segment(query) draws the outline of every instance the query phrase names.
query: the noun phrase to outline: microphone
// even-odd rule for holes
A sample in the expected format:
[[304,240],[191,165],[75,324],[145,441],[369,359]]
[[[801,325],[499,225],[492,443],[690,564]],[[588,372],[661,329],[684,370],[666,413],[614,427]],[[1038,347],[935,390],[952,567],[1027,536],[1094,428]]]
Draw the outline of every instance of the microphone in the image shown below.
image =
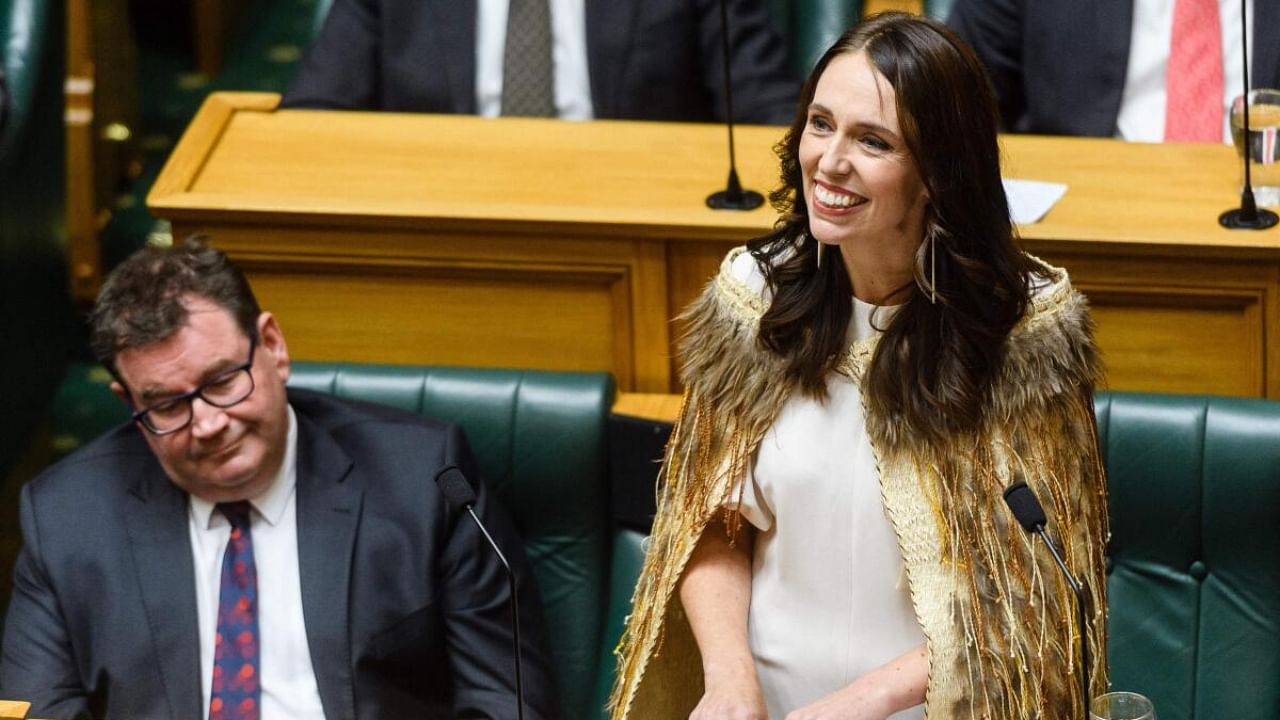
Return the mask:
[[518,594],[515,576],[507,560],[497,544],[473,509],[478,497],[464,474],[453,464],[441,470],[435,477],[435,481],[450,507],[465,509],[477,526],[505,570],[510,593],[509,600],[512,626],[513,652],[515,663],[515,672],[514,676],[517,699],[517,720],[523,720],[524,697],[521,668],[522,662],[518,605]]
[[1081,687],[1082,691],[1083,717],[1089,717],[1090,696],[1089,691],[1089,656],[1087,640],[1087,627],[1086,602],[1082,585],[1069,570],[1058,549],[1044,529],[1047,521],[1045,512],[1034,492],[1024,481],[1019,480],[1008,487],[1003,494],[1006,503],[1024,530],[1035,533],[1042,539],[1075,595],[1076,599],[1078,630],[1080,637]]
[[1219,217],[1220,224],[1229,229],[1246,229],[1261,230],[1275,226],[1280,219],[1277,214],[1269,210],[1257,208],[1251,181],[1250,156],[1252,152],[1249,119],[1249,72],[1247,0],[1241,0],[1242,51],[1243,63],[1243,83],[1242,104],[1243,126],[1242,155],[1244,166],[1244,183],[1241,199],[1241,207],[1224,212]]
[[764,200],[760,193],[742,188],[736,169],[736,160],[733,125],[732,89],[730,63],[730,47],[727,6],[727,0],[720,0],[720,24],[724,70],[724,83],[726,118],[728,133],[729,154],[730,166],[726,189],[709,195],[706,200],[707,207],[718,210],[752,210],[762,205]]

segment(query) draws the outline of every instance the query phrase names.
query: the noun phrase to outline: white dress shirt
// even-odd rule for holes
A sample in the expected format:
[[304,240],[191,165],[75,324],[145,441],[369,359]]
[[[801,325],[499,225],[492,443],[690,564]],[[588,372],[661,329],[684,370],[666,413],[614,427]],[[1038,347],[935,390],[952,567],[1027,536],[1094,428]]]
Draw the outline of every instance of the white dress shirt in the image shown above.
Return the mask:
[[[1164,137],[1166,106],[1166,69],[1170,53],[1175,0],[1134,0],[1130,52],[1124,90],[1117,122],[1117,137],[1131,141],[1162,142]],[[1218,0],[1223,58],[1223,86],[1222,110],[1224,142],[1232,142],[1227,111],[1233,99],[1241,93],[1243,79],[1240,4],[1237,0]],[[1253,27],[1253,0],[1248,0],[1249,28]]]
[[[588,120],[594,118],[588,67],[585,19],[585,0],[549,0],[553,40],[554,91],[557,114],[561,119]],[[476,45],[476,86],[478,114],[485,117],[495,117],[501,114],[501,103],[506,30],[508,17],[508,0],[480,0],[477,4]]]
[[[262,720],[313,720],[324,717],[304,625],[297,539],[296,497],[297,420],[290,406],[286,452],[278,474],[264,494],[251,499],[251,532],[258,582],[259,664]],[[211,502],[190,495],[189,530],[194,564],[202,678],[203,718],[208,718],[222,562],[230,533],[230,524]]]

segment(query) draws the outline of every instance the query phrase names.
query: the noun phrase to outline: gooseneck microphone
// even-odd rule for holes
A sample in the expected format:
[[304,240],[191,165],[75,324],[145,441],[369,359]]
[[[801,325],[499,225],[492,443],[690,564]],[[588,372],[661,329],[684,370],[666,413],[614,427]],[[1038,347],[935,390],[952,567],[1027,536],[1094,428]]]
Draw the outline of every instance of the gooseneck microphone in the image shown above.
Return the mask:
[[1007,487],[1003,494],[1006,503],[1019,523],[1026,531],[1035,533],[1042,539],[1075,595],[1076,599],[1078,630],[1080,637],[1080,657],[1081,669],[1080,673],[1083,710],[1081,718],[1089,717],[1090,696],[1089,691],[1089,655],[1087,639],[1087,624],[1086,601],[1083,587],[1068,568],[1058,549],[1045,530],[1047,520],[1045,512],[1034,492],[1025,482],[1020,480]]
[[727,0],[720,0],[720,25],[724,71],[724,86],[726,117],[728,132],[729,156],[730,166],[726,189],[712,194],[706,198],[707,207],[718,210],[751,210],[763,205],[763,196],[757,192],[743,189],[736,170],[736,159],[734,138],[732,88],[730,64],[731,60],[727,5]]
[[435,482],[451,507],[465,509],[480,531],[505,570],[509,588],[509,600],[512,628],[512,641],[515,664],[514,678],[517,698],[517,720],[523,720],[524,697],[521,668],[522,660],[517,585],[515,575],[503,553],[473,509],[477,499],[475,492],[466,477],[456,466],[450,465],[440,471],[435,478]]
[[1250,157],[1252,150],[1252,139],[1250,134],[1249,103],[1249,46],[1247,8],[1247,0],[1241,0],[1242,53],[1243,59],[1243,81],[1242,106],[1243,135],[1241,143],[1244,168],[1244,181],[1241,198],[1241,207],[1224,212],[1219,217],[1220,224],[1229,229],[1246,229],[1261,230],[1275,226],[1280,219],[1277,214],[1269,210],[1257,208],[1251,181]]

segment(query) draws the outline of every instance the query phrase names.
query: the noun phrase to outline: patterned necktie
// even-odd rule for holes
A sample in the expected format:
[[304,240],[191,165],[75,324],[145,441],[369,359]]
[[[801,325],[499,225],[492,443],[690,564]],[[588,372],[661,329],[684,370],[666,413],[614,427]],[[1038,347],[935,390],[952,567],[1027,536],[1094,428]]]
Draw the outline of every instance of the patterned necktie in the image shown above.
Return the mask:
[[1219,10],[1217,0],[1176,0],[1169,62],[1166,71],[1166,112],[1165,141],[1221,142],[1223,138],[1224,115],[1223,98],[1223,68]]
[[554,97],[552,49],[552,35],[548,0],[510,0],[504,55],[501,114],[508,116],[554,117],[556,113]]
[[220,504],[216,507],[230,521],[231,533],[223,558],[209,714],[209,720],[256,720],[260,715],[258,601],[256,575],[250,526],[250,507],[247,501]]

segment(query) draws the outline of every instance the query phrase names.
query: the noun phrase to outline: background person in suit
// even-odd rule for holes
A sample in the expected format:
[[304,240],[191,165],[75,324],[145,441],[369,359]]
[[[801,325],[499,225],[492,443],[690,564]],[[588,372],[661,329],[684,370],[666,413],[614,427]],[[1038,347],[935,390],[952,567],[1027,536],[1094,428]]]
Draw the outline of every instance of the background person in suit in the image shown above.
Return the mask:
[[[988,69],[997,94],[1005,129],[1014,132],[1111,137],[1142,141],[1164,141],[1167,112],[1186,112],[1168,106],[1166,86],[1174,36],[1176,5],[1186,0],[1081,0],[1077,2],[1023,2],[1019,0],[956,0],[948,21],[973,46]],[[1205,98],[1219,122],[1221,140],[1231,142],[1225,112],[1229,102],[1240,93],[1242,78],[1240,7],[1238,0],[1208,0],[1209,9],[1192,23],[1198,27],[1216,23],[1221,53],[1221,103],[1214,97]],[[1250,84],[1254,87],[1280,86],[1280,46],[1274,29],[1280,24],[1280,3],[1265,0],[1251,3]],[[1206,55],[1197,53],[1194,61],[1203,65]]]
[[[507,0],[336,0],[281,104],[286,107],[355,109],[495,115],[508,114],[502,107],[504,42],[508,17]],[[546,112],[569,120],[598,118],[682,121],[724,120],[723,69],[718,0],[550,0],[550,18],[553,38],[554,112]],[[782,124],[791,121],[799,85],[788,72],[785,46],[769,24],[763,0],[729,0],[735,121]]]
[[[460,429],[391,410],[285,388],[291,362],[281,329],[271,313],[261,312],[244,277],[217,251],[190,240],[178,249],[145,248],[120,265],[105,284],[92,316],[93,347],[116,380],[112,388],[133,408],[135,420],[88,445],[24,487],[20,505],[23,539],[0,660],[0,696],[31,700],[35,716],[150,718],[511,718],[515,713],[506,577],[474,525],[446,503],[432,479],[441,468],[456,464],[473,481],[479,476]],[[518,537],[483,486],[477,486],[477,511],[510,557],[521,584],[525,693],[530,718],[555,718],[558,712],[540,608]]]

